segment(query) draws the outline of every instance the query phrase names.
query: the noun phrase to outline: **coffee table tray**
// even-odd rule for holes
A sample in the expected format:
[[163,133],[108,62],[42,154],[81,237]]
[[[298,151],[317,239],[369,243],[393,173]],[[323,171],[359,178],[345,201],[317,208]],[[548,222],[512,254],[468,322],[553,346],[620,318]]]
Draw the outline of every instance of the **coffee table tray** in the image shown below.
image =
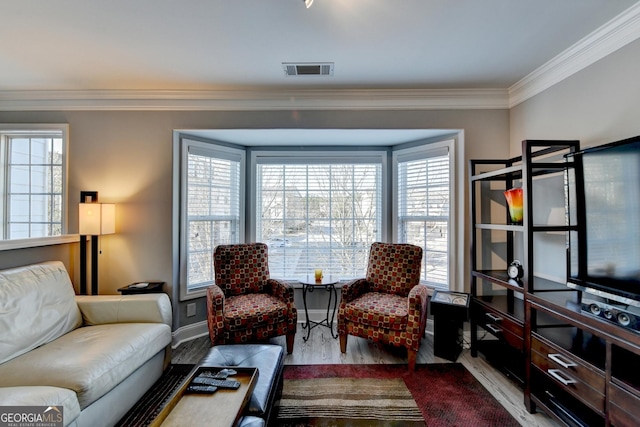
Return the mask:
[[[150,426],[179,427],[207,425],[225,427],[232,427],[238,424],[243,411],[251,396],[259,374],[258,369],[250,367],[211,367],[201,366],[194,370],[179,388],[169,402]],[[204,372],[216,373],[223,369],[233,369],[238,373],[227,378],[241,383],[239,389],[224,389],[220,388],[212,394],[194,394],[186,391],[192,379]]]

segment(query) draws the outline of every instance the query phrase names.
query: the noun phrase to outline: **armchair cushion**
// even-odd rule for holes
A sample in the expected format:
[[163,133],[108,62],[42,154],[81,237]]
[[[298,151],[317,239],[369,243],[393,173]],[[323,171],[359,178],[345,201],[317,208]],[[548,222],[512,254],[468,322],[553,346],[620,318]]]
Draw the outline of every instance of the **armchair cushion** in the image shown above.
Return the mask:
[[408,307],[407,298],[396,295],[376,292],[369,292],[357,298],[353,301],[345,305],[344,315],[346,320],[375,328],[381,328],[393,330],[406,330],[408,317]]
[[257,293],[264,292],[269,277],[267,247],[265,244],[257,243],[255,244],[221,245],[217,247],[214,254],[215,274],[215,282],[223,291],[226,296],[241,295],[249,293]]
[[410,291],[420,280],[420,267],[422,259],[422,249],[416,246],[407,244],[393,244],[377,242],[372,244],[369,257],[366,279],[372,283],[372,290],[378,292],[395,294],[407,297]]
[[225,307],[224,316],[229,331],[235,331],[262,326],[266,324],[286,322],[288,315],[288,308],[285,303],[268,294],[258,293],[254,294],[240,295],[227,298]]

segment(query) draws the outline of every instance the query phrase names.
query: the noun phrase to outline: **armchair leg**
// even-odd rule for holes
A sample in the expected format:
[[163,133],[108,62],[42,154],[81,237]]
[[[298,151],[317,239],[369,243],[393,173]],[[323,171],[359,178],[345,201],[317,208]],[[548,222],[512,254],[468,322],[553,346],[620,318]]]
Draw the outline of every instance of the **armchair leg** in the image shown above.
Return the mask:
[[347,341],[347,334],[340,334],[339,337],[340,343],[340,347],[341,353],[346,353]]
[[417,352],[414,350],[409,349],[407,350],[408,356],[408,360],[409,370],[412,372],[416,371],[415,370],[416,364]]
[[294,333],[290,333],[286,335],[286,342],[287,352],[288,354],[292,354],[294,345],[295,335],[295,331]]

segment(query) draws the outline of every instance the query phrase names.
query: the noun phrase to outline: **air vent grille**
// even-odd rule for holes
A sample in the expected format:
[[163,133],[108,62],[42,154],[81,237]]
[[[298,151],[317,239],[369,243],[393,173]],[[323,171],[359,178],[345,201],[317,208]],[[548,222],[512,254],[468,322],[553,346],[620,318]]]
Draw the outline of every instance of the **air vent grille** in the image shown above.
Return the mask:
[[332,76],[334,69],[334,63],[282,63],[284,71],[286,76]]

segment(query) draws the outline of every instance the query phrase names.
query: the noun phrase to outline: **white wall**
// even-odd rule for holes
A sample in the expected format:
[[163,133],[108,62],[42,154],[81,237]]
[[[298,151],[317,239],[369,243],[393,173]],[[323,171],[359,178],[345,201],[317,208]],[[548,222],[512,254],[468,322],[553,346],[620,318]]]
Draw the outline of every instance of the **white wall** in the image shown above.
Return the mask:
[[[169,111],[162,112],[102,111],[0,112],[0,123],[69,123],[70,134],[69,155],[70,232],[77,231],[77,205],[81,190],[98,190],[100,202],[117,203],[117,234],[101,237],[102,253],[100,257],[100,293],[113,294],[119,288],[135,281],[148,280],[165,281],[176,303],[178,293],[173,289],[171,225],[172,195],[172,141],[174,129],[249,128],[316,128],[463,129],[465,133],[465,163],[470,158],[503,157],[508,148],[508,110],[447,110],[443,111],[282,111],[260,112],[201,112]],[[198,316],[186,319],[186,304],[176,304],[175,327],[203,320],[205,313],[204,299],[196,300]],[[22,265],[33,249],[0,252],[3,266]],[[66,253],[66,262],[74,272],[71,277],[77,277],[76,244]],[[463,253],[468,255],[468,221],[466,216],[461,226],[466,242]],[[468,263],[465,263],[464,288],[468,288]],[[38,259],[47,258],[47,249],[38,251]],[[51,248],[50,259],[56,259],[60,253]],[[468,187],[465,180],[465,201]]]
[[512,155],[520,155],[520,141],[524,139],[580,139],[582,148],[640,135],[640,40],[637,40],[595,63],[585,69],[511,109],[510,116],[510,139]]

